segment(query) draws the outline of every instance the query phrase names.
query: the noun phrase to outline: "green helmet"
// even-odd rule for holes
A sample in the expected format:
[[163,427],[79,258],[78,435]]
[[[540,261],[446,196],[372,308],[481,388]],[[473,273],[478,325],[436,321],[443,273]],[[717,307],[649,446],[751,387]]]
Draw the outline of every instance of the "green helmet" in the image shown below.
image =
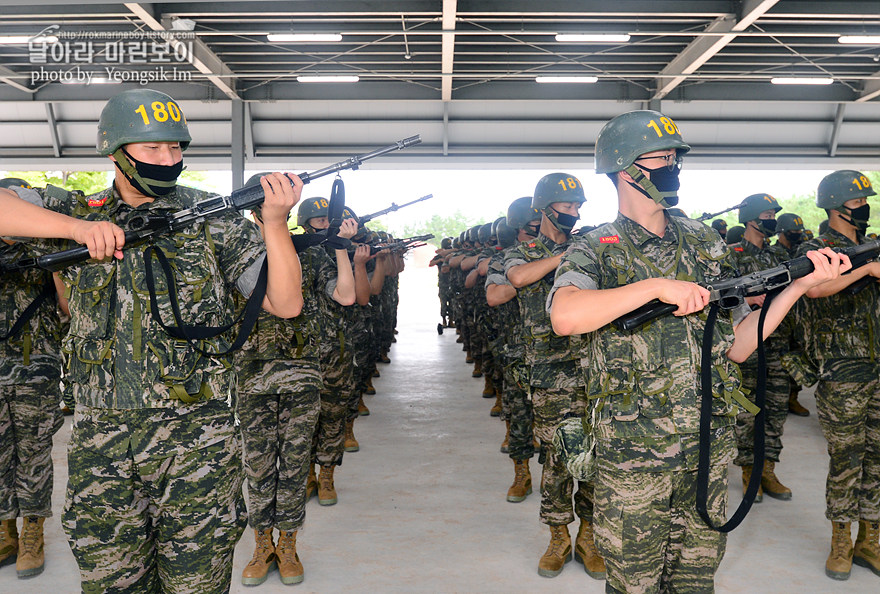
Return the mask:
[[328,215],[329,207],[329,202],[327,198],[321,197],[314,197],[303,200],[300,204],[297,213],[297,224],[301,227],[306,228],[309,219],[317,217],[323,217]]
[[466,237],[468,242],[472,244],[479,242],[478,234],[479,226],[475,226],[468,229]]
[[458,237],[460,246],[463,246],[464,244],[467,240],[467,230],[465,230],[460,233],[459,238]]
[[485,223],[487,224],[480,225],[477,229],[477,239],[481,244],[485,245],[490,241],[493,234],[492,229],[493,223]]
[[511,227],[507,223],[507,217],[502,217],[498,222],[496,226],[496,234],[499,246],[503,248],[511,247],[516,243],[517,235],[517,230]]
[[457,249],[461,248],[461,241],[460,237],[457,237],[452,239],[452,248]]
[[741,242],[745,231],[745,226],[738,225],[728,229],[725,239],[726,243],[730,245]]
[[858,171],[850,170],[839,170],[825,176],[821,181],[818,187],[816,202],[817,207],[824,209],[836,209],[843,205],[848,200],[876,195],[867,176]]
[[9,189],[9,188],[18,187],[28,189],[32,189],[32,186],[26,181],[22,179],[18,178],[8,177],[9,178],[0,179],[0,188],[4,188]]
[[532,197],[526,196],[514,200],[510,205],[507,211],[507,224],[513,229],[518,230],[522,228],[530,222],[540,220],[541,216],[540,211],[532,206]]
[[802,218],[793,213],[784,213],[777,218],[777,228],[778,232],[797,231],[803,232],[805,229]]
[[440,244],[441,249],[451,249],[453,245],[453,239],[450,237],[444,237],[441,241],[441,246]]
[[761,194],[754,194],[747,197],[740,205],[738,219],[739,223],[744,223],[758,219],[761,213],[767,210],[773,210],[778,213],[782,208],[778,203],[775,198],[768,194]]
[[717,219],[712,221],[711,227],[720,233],[723,231],[726,232],[727,228],[727,222],[722,219]]
[[169,95],[150,89],[133,89],[121,93],[109,99],[103,109],[99,120],[96,147],[99,154],[103,156],[109,156],[128,143],[155,141],[160,142],[179,142],[182,150],[186,150],[191,141],[186,120],[178,104]]
[[646,153],[673,148],[677,150],[679,156],[691,149],[682,139],[679,129],[671,119],[656,111],[648,110],[636,110],[618,116],[607,122],[598,135],[595,147],[596,174],[612,173],[624,170],[635,162],[637,158]]
[[531,208],[541,211],[547,209],[551,204],[559,202],[572,202],[581,204],[586,201],[582,184],[574,175],[563,173],[551,173],[541,178],[536,187],[531,203]]

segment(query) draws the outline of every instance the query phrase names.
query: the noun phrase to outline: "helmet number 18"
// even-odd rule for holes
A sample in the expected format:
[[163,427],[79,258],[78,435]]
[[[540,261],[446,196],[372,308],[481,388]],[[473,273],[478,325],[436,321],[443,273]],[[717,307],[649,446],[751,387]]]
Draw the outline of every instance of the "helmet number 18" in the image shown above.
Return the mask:
[[870,189],[871,185],[870,180],[865,176],[859,176],[861,177],[854,178],[852,182],[859,190]]
[[[151,104],[153,119],[157,122],[165,122],[170,118],[175,122],[180,122],[182,115],[177,105],[173,102],[163,103],[159,101],[155,101]],[[142,116],[145,125],[150,125],[150,118],[145,107],[142,103],[134,111]]]
[[653,119],[648,122],[647,126],[653,128],[659,138],[664,136],[663,131],[665,130],[666,134],[673,135],[677,134],[680,135],[680,132],[675,123],[669,117],[663,117],[659,119],[662,127]]
[[576,189],[580,186],[578,180],[572,177],[568,177],[564,179],[566,180],[560,179],[556,182],[563,188],[563,191],[566,191],[570,189]]

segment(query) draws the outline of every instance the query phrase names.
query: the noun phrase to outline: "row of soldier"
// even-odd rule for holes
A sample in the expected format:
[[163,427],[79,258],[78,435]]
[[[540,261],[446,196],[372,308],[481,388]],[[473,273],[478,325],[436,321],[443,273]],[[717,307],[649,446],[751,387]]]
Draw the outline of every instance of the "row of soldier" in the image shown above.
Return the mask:
[[[520,503],[533,491],[528,462],[537,446],[542,467],[540,519],[550,529],[550,543],[537,565],[540,576],[555,577],[573,556],[593,579],[607,578],[607,591],[712,591],[715,572],[724,553],[725,537],[697,517],[695,495],[698,356],[708,294],[646,291],[630,302],[618,290],[661,278],[704,283],[772,268],[799,255],[809,255],[819,275],[808,282],[795,281],[774,299],[775,331],[766,338],[765,455],[756,502],[765,494],[786,502],[793,494],[776,475],[786,415],[810,415],[797,399],[800,388],[815,385],[818,414],[830,455],[825,514],[833,526],[825,572],[831,579],[848,579],[853,561],[880,575],[880,375],[875,356],[880,340],[874,329],[880,303],[876,282],[880,269],[876,261],[842,276],[850,262],[830,250],[865,243],[869,211],[866,198],[875,194],[866,175],[845,169],[824,177],[817,190],[817,204],[828,216],[815,240],[795,212],[776,216],[782,206],[769,194],[750,195],[738,207],[739,228],[728,230],[721,219],[708,226],[690,219],[676,206],[681,157],[689,150],[673,121],[656,112],[646,111],[621,115],[605,125],[596,145],[597,172],[609,175],[618,191],[619,215],[613,223],[573,231],[580,209],[589,202],[577,177],[561,172],[540,179],[532,196],[513,200],[505,217],[445,239],[432,263],[438,267],[442,325],[455,328],[475,377],[485,376],[484,397],[497,399],[489,414],[505,419],[508,430],[501,448],[513,461],[515,475],[506,500]],[[741,467],[744,496],[754,469],[755,394],[758,381],[757,332],[749,319],[764,306],[766,295],[759,295],[731,314],[718,341],[729,350],[716,351],[712,465],[708,500],[713,521],[720,524],[726,514],[727,462]],[[567,471],[565,458],[553,443],[554,431],[565,418],[585,416],[596,440],[590,481],[579,482]],[[626,333],[609,323],[652,298],[679,305],[675,315]],[[567,525],[580,519],[573,547]],[[737,347],[748,339],[740,327],[751,332],[751,350]],[[854,543],[850,524],[859,523]]]
[[[295,175],[275,173],[254,176],[249,183],[261,183],[266,199],[251,221],[234,212],[154,239],[149,246],[161,250],[173,277],[148,279],[149,249],[127,250],[121,226],[137,214],[181,211],[209,194],[176,184],[191,137],[184,118],[158,117],[181,110],[171,96],[141,88],[109,99],[99,121],[97,149],[118,168],[112,187],[89,196],[56,188],[34,189],[21,180],[5,180],[0,199],[6,218],[0,255],[4,263],[60,250],[75,242],[88,246],[92,260],[54,274],[35,268],[3,274],[0,309],[0,565],[15,562],[19,578],[36,576],[45,568],[43,523],[52,513],[52,437],[61,424],[59,379],[70,391],[74,414],[68,457],[68,480],[62,524],[80,569],[83,591],[224,592],[230,589],[233,550],[247,523],[253,528],[257,547],[240,580],[246,585],[262,584],[276,566],[285,585],[301,582],[305,573],[296,551],[296,537],[304,521],[306,499],[316,495],[321,506],[338,502],[333,476],[345,453],[360,449],[352,428],[356,417],[369,414],[361,395],[376,393],[371,383],[394,340],[401,254],[370,249],[375,241],[346,207],[337,237],[352,240],[351,247],[317,245],[297,253],[288,230],[289,211],[298,203],[297,224],[309,234],[329,228],[327,199],[300,199],[303,184]],[[240,350],[228,353],[233,331],[189,341],[169,333],[176,306],[191,329],[233,325],[255,287],[265,260],[266,293],[254,328]],[[247,513],[241,486],[247,477]]]

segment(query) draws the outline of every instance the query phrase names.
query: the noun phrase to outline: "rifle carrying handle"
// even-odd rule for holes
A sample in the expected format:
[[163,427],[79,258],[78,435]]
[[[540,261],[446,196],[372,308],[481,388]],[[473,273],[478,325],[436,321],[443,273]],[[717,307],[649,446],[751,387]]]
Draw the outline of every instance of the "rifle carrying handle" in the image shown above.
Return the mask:
[[613,323],[618,329],[625,331],[630,331],[654,319],[664,316],[673,312],[679,308],[674,304],[669,304],[656,299],[651,301],[631,312],[614,320]]

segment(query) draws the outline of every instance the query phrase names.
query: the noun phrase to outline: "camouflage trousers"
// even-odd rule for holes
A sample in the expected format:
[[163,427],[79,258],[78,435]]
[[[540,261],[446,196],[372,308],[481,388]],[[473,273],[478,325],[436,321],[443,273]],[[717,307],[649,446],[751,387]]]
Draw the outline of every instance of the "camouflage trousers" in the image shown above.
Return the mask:
[[0,520],[31,516],[50,517],[53,480],[52,445],[53,436],[64,421],[59,405],[59,386],[57,381],[32,385],[0,386]]
[[[596,544],[606,563],[606,592],[646,593],[666,592],[689,593],[714,592],[714,575],[725,552],[726,535],[709,528],[696,512],[696,470],[680,470],[653,472],[622,470],[599,458],[597,465],[594,520]],[[716,523],[724,522],[727,500],[727,463],[711,466],[709,485],[709,513]]]
[[558,425],[568,416],[582,416],[584,412],[584,404],[585,396],[583,387],[561,387],[545,388],[532,386],[531,391],[535,423],[535,435],[540,442],[542,450],[542,465],[540,519],[542,523],[553,526],[570,524],[576,516],[584,520],[589,520],[593,514],[592,486],[586,483],[578,482],[572,505],[572,499],[575,483],[552,444],[553,433]]
[[135,463],[132,457],[114,459],[72,443],[68,453],[69,477],[67,496],[62,521],[73,553],[80,567],[83,593],[164,592],[201,594],[229,592],[231,581],[233,550],[246,525],[247,518],[242,493],[241,450],[237,436],[182,454]]
[[341,465],[344,453],[344,431],[354,384],[353,352],[349,344],[340,349],[336,348],[327,350],[321,357],[321,366],[324,383],[324,388],[320,393],[320,412],[313,442],[313,460],[322,466]]
[[[866,364],[862,366],[873,374],[868,381],[847,382],[820,380],[816,392],[817,414],[826,440],[830,460],[826,488],[826,518],[836,522],[848,522],[862,520],[873,522],[880,521],[880,374],[875,365]],[[865,375],[855,372],[851,376]]]
[[311,462],[311,448],[320,408],[319,390],[308,389],[295,393],[269,394],[239,394],[239,416],[243,439],[245,473],[248,481],[249,525],[258,530],[276,528],[286,531],[296,531],[302,527],[305,515],[305,486]]
[[[787,418],[790,389],[790,381],[788,373],[782,367],[779,356],[768,352],[764,424],[765,432],[765,454],[768,461],[779,462],[782,448],[782,439],[784,424]],[[736,435],[738,454],[734,463],[739,466],[753,465],[754,455],[753,449],[755,422],[755,415],[748,412],[741,412],[737,415],[736,426]],[[754,403],[757,381],[757,367],[741,365],[744,389],[750,390],[747,397]]]
[[504,366],[504,396],[508,400],[510,425],[509,448],[508,452],[510,458],[521,461],[532,458],[535,452],[533,427],[534,423],[534,416],[532,402],[529,396],[528,387],[528,368],[521,359],[508,359],[509,363]]

